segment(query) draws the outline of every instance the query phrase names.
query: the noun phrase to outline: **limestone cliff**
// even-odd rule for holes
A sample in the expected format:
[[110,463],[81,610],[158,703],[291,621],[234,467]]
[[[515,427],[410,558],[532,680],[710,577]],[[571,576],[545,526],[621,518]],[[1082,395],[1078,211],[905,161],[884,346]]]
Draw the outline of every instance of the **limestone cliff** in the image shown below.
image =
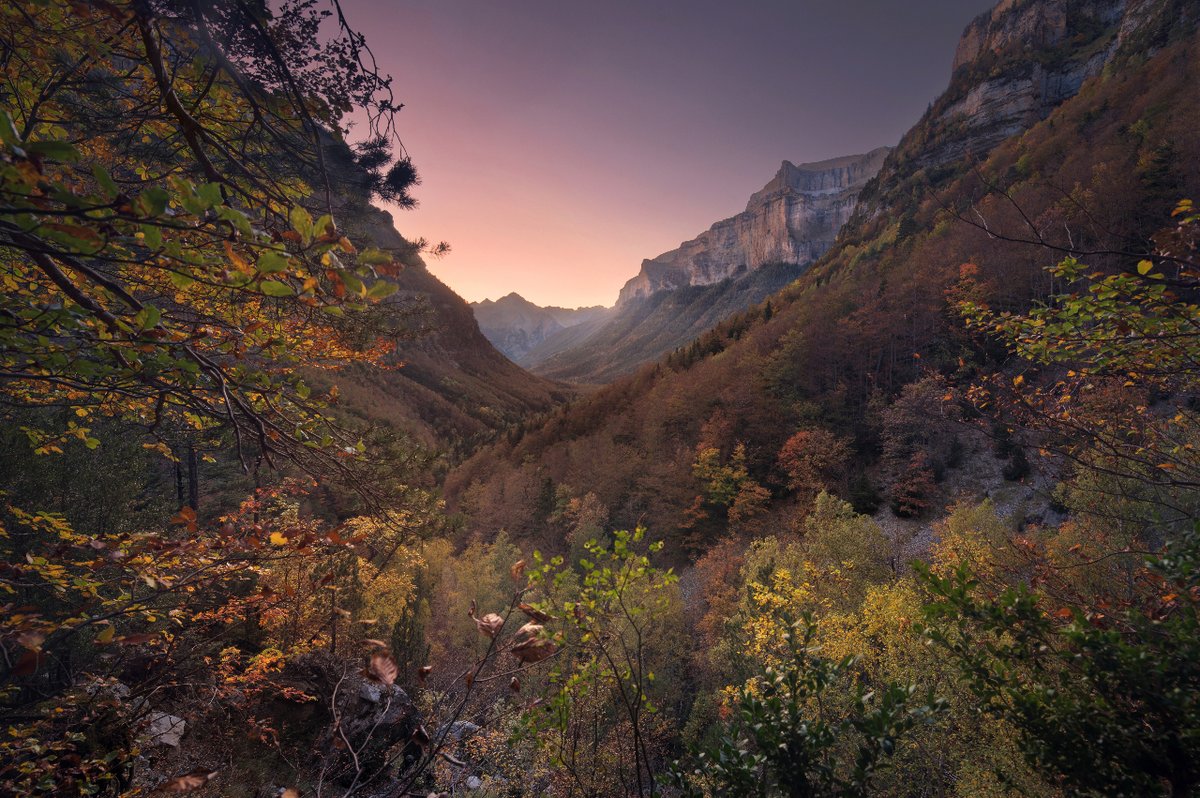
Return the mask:
[[1186,26],[1183,22],[1196,17],[1195,3],[1186,0],[1001,0],[992,10],[980,15],[967,26],[957,46],[950,84],[888,158],[874,184],[862,191],[858,213],[868,217],[879,214],[911,197],[915,185],[935,183],[960,172],[991,151],[999,142],[1031,128],[1065,101],[1075,96],[1086,80],[1099,74],[1127,52],[1144,57]]
[[879,170],[890,148],[882,147],[865,154],[800,165],[784,161],[776,176],[761,190],[752,195],[744,212],[714,224],[709,230],[672,251],[644,261],[640,273],[623,287],[618,300],[618,306],[663,290],[713,284],[739,276],[770,263],[805,265],[815,261],[832,246],[838,232],[853,212],[859,191]]

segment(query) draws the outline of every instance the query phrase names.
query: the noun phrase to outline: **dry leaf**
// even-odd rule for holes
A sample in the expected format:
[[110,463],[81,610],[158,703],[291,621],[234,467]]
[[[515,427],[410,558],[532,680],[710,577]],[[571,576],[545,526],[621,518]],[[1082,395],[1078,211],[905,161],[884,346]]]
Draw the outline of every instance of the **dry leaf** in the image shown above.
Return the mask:
[[368,676],[386,685],[393,685],[398,675],[398,666],[390,652],[385,651],[374,654],[370,657],[368,669]]
[[481,618],[476,618],[475,622],[480,632],[490,638],[494,638],[504,624],[504,620],[500,615],[493,613],[489,613]]
[[382,648],[386,649],[388,644],[383,641],[378,639],[364,639],[360,642],[368,646]]
[[513,655],[523,663],[535,663],[543,660],[554,654],[557,648],[553,642],[544,635],[544,627],[533,623],[527,623],[517,633],[518,642],[510,650]]
[[419,668],[417,674],[419,681],[423,684],[425,683],[427,678],[432,671],[432,666],[426,665]]
[[510,681],[509,688],[514,692],[519,692],[521,688],[521,683],[519,679],[515,676],[513,676]]
[[544,623],[554,619],[552,616],[526,603],[521,603],[517,607],[531,619],[540,623]]
[[281,790],[278,798],[301,798],[301,794],[299,790],[293,787],[289,787]]
[[218,771],[197,770],[180,776],[165,782],[156,789],[160,792],[189,792],[201,788],[217,775]]
[[423,750],[427,748],[430,742],[430,738],[427,731],[423,725],[419,725],[414,731],[410,738],[410,741],[416,744]]
[[524,571],[526,567],[526,561],[522,559],[511,565],[510,573],[514,582],[520,582]]

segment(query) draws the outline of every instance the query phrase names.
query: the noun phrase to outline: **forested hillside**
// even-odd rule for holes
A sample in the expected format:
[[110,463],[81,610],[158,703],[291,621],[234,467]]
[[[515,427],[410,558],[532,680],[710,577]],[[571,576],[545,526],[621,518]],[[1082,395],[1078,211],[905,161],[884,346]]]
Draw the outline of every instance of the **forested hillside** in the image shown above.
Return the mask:
[[[777,526],[794,502],[781,452],[794,433],[813,430],[845,442],[847,453],[835,476],[846,495],[888,498],[910,469],[886,451],[888,434],[919,420],[953,429],[948,421],[923,419],[930,407],[895,405],[907,387],[941,396],[944,384],[964,389],[974,377],[1011,368],[1003,350],[969,333],[954,304],[967,293],[997,310],[1020,311],[1063,287],[1045,268],[1073,253],[1095,269],[1121,270],[1145,255],[1178,199],[1194,194],[1200,177],[1193,36],[1182,5],[1112,17],[1116,5],[1068,4],[1067,28],[1034,59],[1021,37],[958,66],[950,87],[890,157],[835,249],[796,284],[638,374],[586,398],[518,438],[481,454],[452,475],[447,492],[479,530],[505,528],[522,536],[543,533],[550,501],[540,497],[596,495],[618,526],[644,523],[670,539],[714,542],[727,528],[729,508],[706,502],[698,461],[713,449],[722,468],[744,462],[747,481],[762,493],[756,525]],[[1042,96],[1025,108],[1002,107],[993,117],[956,117],[955,105],[994,86],[1045,81],[1042,63],[1075,75],[1087,63],[1094,74],[1073,98]],[[1021,4],[1002,15],[996,29],[1022,28],[1006,17],[1044,13],[1043,4]],[[925,451],[939,482],[949,453]],[[925,501],[933,508],[956,498],[936,488]],[[997,144],[995,129],[1019,128]],[[878,502],[864,497],[856,506],[866,510]]]
[[376,203],[412,207],[418,171],[401,141],[403,102],[352,15],[336,0],[260,4],[238,0],[31,0],[0,5],[0,675],[0,796],[371,796],[761,796],[1197,796],[1200,787],[1200,210],[1200,11],[1187,0],[1004,0],[965,29],[949,86],[889,155],[831,250],[801,275],[765,261],[746,279],[691,286],[647,307],[656,312],[705,327],[745,290],[781,289],[630,376],[569,402],[570,390],[525,373],[486,343],[467,305],[423,266],[440,248],[398,233]]

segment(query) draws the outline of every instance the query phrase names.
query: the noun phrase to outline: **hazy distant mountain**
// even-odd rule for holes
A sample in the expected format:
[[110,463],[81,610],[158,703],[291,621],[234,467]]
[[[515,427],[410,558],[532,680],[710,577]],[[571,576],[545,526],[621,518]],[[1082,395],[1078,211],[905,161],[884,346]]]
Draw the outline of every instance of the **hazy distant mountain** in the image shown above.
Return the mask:
[[495,347],[516,363],[525,364],[527,354],[540,344],[564,330],[601,319],[609,313],[609,309],[599,306],[570,309],[558,307],[539,307],[514,292],[494,301],[486,299],[471,306],[481,331]]
[[[801,276],[804,266],[777,262],[713,284],[686,286],[619,303],[599,324],[582,325],[551,337],[527,355],[533,371],[543,376],[567,381],[604,383],[628,373],[640,365],[690,343],[728,317],[762,301]],[[584,329],[586,334],[569,336]]]
[[[391,370],[352,364],[336,374],[341,396],[339,406],[342,411],[403,430],[431,448],[465,451],[521,419],[547,411],[571,398],[571,390],[530,374],[508,360],[483,336],[467,303],[428,271],[409,243],[395,230],[391,215],[360,200],[340,209],[348,231],[376,245],[403,253],[406,267],[396,279],[400,289],[389,301],[411,313],[410,333],[397,339],[394,360],[404,365]],[[332,379],[317,376],[318,383]]]
[[582,327],[567,335],[560,333],[544,335],[542,344],[529,349],[520,362],[541,375],[578,382],[605,382],[634,370],[638,366],[688,343],[728,316],[759,302],[800,275],[804,269],[832,247],[838,232],[854,211],[860,190],[879,170],[890,149],[882,147],[868,153],[797,166],[785,160],[774,178],[748,200],[745,212],[713,224],[709,230],[676,249],[643,262],[640,273],[622,288],[616,307],[603,323]]

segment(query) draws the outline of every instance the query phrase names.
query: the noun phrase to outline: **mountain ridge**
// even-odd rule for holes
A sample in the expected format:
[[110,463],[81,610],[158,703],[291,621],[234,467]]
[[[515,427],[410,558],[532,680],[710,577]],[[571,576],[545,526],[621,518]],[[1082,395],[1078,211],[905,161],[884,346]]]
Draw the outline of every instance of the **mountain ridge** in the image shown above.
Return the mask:
[[601,306],[569,308],[536,305],[514,291],[496,300],[487,299],[470,303],[475,318],[483,335],[510,360],[521,365],[529,365],[528,354],[545,340],[565,330],[606,316],[611,309]]
[[853,211],[859,191],[881,166],[890,148],[881,146],[869,152],[798,165],[785,160],[773,178],[748,199],[745,211],[712,224],[707,231],[656,257],[643,260],[639,274],[629,280],[619,292],[617,306],[659,291],[690,285],[712,284],[769,263],[810,264],[832,245],[837,233]]

